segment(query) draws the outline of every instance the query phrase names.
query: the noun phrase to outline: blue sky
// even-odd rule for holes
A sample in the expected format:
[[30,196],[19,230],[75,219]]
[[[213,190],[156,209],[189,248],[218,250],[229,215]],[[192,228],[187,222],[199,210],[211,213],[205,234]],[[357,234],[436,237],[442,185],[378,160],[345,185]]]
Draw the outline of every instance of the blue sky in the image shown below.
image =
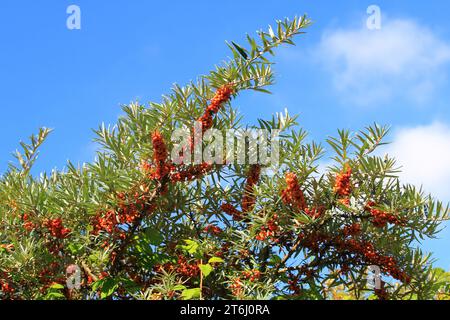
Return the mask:
[[[261,1],[112,1],[100,0],[46,1],[2,0],[0,4],[0,38],[2,42],[0,53],[0,108],[4,122],[0,129],[0,170],[4,172],[18,143],[42,126],[56,129],[42,150],[36,171],[63,168],[67,159],[77,162],[92,161],[94,149],[92,129],[102,122],[113,123],[121,113],[120,105],[136,100],[143,102],[158,101],[174,82],[182,84],[209,70],[229,55],[225,40],[243,41],[244,35],[266,27],[277,19],[306,13],[315,21],[307,34],[296,39],[297,46],[279,50],[276,60],[277,83],[272,89],[273,95],[245,93],[235,101],[250,122],[286,108],[292,113],[300,113],[300,124],[311,133],[311,139],[322,141],[341,127],[356,130],[375,122],[393,126],[389,139],[393,144],[381,151],[396,155],[404,169],[403,180],[419,184],[446,201],[450,201],[450,78],[450,23],[448,17],[450,1],[420,1],[349,1]],[[426,242],[425,247],[435,252],[441,266],[450,270],[450,232],[447,228],[441,235],[442,239]],[[372,4],[379,5],[382,15],[381,30],[367,30],[367,7]],[[70,30],[66,28],[67,8],[72,3],[81,8],[81,30]]]

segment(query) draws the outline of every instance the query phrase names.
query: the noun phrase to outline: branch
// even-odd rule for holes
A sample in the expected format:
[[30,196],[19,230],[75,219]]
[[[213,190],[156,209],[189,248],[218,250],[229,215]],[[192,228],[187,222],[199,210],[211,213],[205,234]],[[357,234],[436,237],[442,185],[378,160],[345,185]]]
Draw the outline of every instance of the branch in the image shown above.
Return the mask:
[[84,261],[81,261],[81,265],[85,273],[92,278],[95,282],[98,281],[98,277],[94,274],[93,274],[91,270]]
[[[121,244],[116,252],[116,256],[111,269],[112,276],[118,272],[119,264],[125,251],[127,247],[130,243],[132,239],[134,234],[140,225],[144,217],[144,214],[141,214],[140,217],[135,220],[128,233],[127,236]],[[157,187],[150,196],[144,207],[142,211],[145,212],[149,209],[149,205],[153,202],[161,190],[163,185],[166,182],[163,182],[157,186]]]

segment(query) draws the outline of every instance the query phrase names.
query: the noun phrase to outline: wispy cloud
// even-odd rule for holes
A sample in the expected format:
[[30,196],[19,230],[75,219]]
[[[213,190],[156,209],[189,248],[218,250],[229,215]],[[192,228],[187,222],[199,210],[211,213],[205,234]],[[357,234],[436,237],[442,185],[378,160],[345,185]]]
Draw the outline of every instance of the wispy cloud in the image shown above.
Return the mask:
[[441,39],[428,28],[417,23],[412,20],[400,19],[384,21],[381,30],[369,30],[364,27],[359,28],[331,30],[325,31],[319,44],[313,52],[315,58],[331,76],[332,82],[337,94],[345,101],[362,106],[378,105],[383,103],[387,103],[394,99],[403,99],[408,102],[419,104],[430,101],[438,88],[445,79],[446,73],[444,69],[450,61],[450,44]]
[[423,185],[424,190],[431,193],[442,201],[450,201],[450,126],[440,122],[435,122],[428,125],[412,127],[405,127],[397,130],[394,136],[393,143],[387,146],[387,153],[397,159],[397,163],[402,166],[402,170],[401,177],[402,181],[418,185]]

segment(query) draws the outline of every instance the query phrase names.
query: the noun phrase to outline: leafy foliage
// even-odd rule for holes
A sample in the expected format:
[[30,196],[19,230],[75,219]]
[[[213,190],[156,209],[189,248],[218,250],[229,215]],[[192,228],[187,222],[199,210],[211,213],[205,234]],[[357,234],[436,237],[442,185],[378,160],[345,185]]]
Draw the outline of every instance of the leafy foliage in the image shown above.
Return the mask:
[[[95,161],[79,167],[68,162],[66,170],[33,176],[30,172],[39,148],[49,133],[45,128],[27,144],[22,143],[23,153],[16,154],[20,166],[12,166],[0,179],[0,298],[11,299],[315,299],[337,298],[341,291],[352,299],[379,298],[401,299],[412,298],[424,299],[448,297],[448,274],[432,268],[431,255],[422,252],[418,244],[426,237],[436,237],[442,220],[448,219],[447,208],[413,186],[400,184],[395,159],[378,157],[374,153],[387,133],[387,128],[375,124],[356,134],[343,130],[326,141],[334,153],[333,162],[325,171],[318,169],[325,149],[319,144],[306,142],[307,135],[287,112],[274,115],[270,120],[259,119],[257,128],[280,131],[280,163],[268,166],[228,164],[174,165],[168,161],[168,153],[174,142],[169,139],[175,129],[189,127],[198,119],[221,130],[245,128],[237,111],[232,105],[232,100],[245,90],[267,91],[274,80],[272,65],[268,58],[280,44],[294,44],[293,37],[302,33],[310,24],[309,18],[301,17],[277,22],[277,26],[253,38],[247,35],[248,47],[230,42],[232,58],[198,80],[183,87],[177,85],[158,103],[151,103],[148,107],[135,103],[123,107],[124,114],[115,126],[101,125],[95,132],[100,147]],[[66,284],[66,267],[73,264],[82,268],[81,289],[69,289]],[[374,290],[367,287],[367,268],[371,264],[381,268],[383,288]]]

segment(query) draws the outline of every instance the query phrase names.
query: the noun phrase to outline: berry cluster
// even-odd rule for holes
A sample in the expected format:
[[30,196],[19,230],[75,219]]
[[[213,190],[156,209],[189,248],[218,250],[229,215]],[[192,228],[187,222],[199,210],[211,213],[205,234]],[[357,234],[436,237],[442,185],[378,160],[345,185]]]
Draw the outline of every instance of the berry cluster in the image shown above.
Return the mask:
[[297,276],[291,276],[287,283],[288,283],[288,289],[294,293],[295,295],[299,295],[301,292],[301,290],[299,284],[299,277]]
[[198,120],[202,123],[202,129],[203,133],[212,127],[213,123],[213,116],[218,113],[223,104],[229,100],[234,91],[232,86],[228,85],[224,85],[217,90],[214,96],[211,100],[204,113]]
[[214,235],[217,235],[222,233],[223,231],[221,228],[215,225],[209,224],[204,228],[204,232],[207,233]]
[[3,293],[7,294],[11,294],[15,291],[13,287],[7,282],[0,281],[0,289]]
[[181,276],[189,278],[192,278],[198,276],[200,272],[200,270],[197,264],[195,263],[188,263],[186,258],[182,255],[178,255],[177,263],[176,264],[172,263],[169,262],[162,265],[155,265],[153,269],[157,272],[162,272],[163,270],[167,272],[175,272]]
[[[40,289],[41,293],[45,293],[48,288],[54,284],[59,284],[64,285],[66,280],[64,276],[61,271],[61,267],[59,263],[55,261],[53,261],[45,267],[38,273],[38,277],[39,281],[42,285]],[[67,294],[67,290],[63,293]]]
[[342,198],[338,200],[340,204],[341,203],[342,205],[349,206],[350,204],[350,198],[346,197],[347,198]]
[[178,171],[174,172],[172,172],[170,176],[170,180],[173,182],[187,181],[191,181],[200,177],[207,173],[207,172],[211,170],[212,166],[212,165],[205,162],[202,163],[197,165],[192,165],[184,169],[178,169]]
[[318,253],[321,245],[326,242],[330,241],[330,237],[328,235],[318,232],[312,232],[312,233],[306,236],[301,234],[299,237],[304,240],[303,241],[303,246],[309,249],[315,253]]
[[172,162],[168,160],[168,150],[162,134],[156,131],[152,134],[152,141],[154,153],[153,156],[153,164],[143,161],[142,165],[142,170],[148,174],[151,179],[158,180],[168,177],[171,182],[190,181],[202,176],[212,169],[212,165],[205,162],[189,166],[175,166]]
[[232,295],[236,297],[240,297],[243,293],[243,289],[244,285],[243,281],[247,281],[254,282],[260,279],[261,277],[261,273],[258,269],[254,269],[252,270],[246,270],[242,272],[242,276],[234,278],[231,283],[229,287],[231,289]]
[[303,246],[313,251],[316,255],[325,250],[329,250],[330,247],[335,247],[338,253],[343,257],[353,256],[352,261],[357,264],[379,265],[382,270],[390,275],[394,278],[405,283],[410,283],[411,279],[406,273],[399,268],[395,259],[391,256],[383,255],[377,251],[372,243],[362,240],[358,240],[354,238],[347,238],[348,232],[353,233],[360,233],[360,226],[356,225],[353,225],[343,229],[342,234],[333,236],[318,232],[313,232],[307,236],[303,235]]
[[244,284],[243,284],[241,279],[239,278],[234,278],[232,281],[232,282],[229,287],[230,287],[233,296],[237,297],[241,296],[243,292],[243,288],[242,288]]
[[234,221],[241,221],[243,218],[242,213],[231,204],[229,203],[223,203],[221,206],[221,210],[229,215],[231,215]]
[[247,270],[242,272],[242,278],[251,282],[253,282],[259,280],[261,276],[261,272],[259,270],[255,269],[253,270]]
[[2,277],[0,280],[0,292],[4,293],[6,295],[10,296],[14,294],[15,290],[13,286],[11,285],[10,281],[6,279],[8,276],[9,275],[5,272],[4,271]]
[[117,224],[118,224],[116,216],[116,212],[114,210],[110,210],[103,214],[99,214],[94,217],[92,222],[94,229],[92,233],[94,235],[98,235],[100,231],[103,231],[110,234],[114,231]]
[[324,206],[316,206],[309,208],[305,208],[304,211],[310,217],[315,219],[323,215],[326,209]]
[[313,218],[317,218],[323,214],[326,208],[322,206],[314,206],[308,209],[306,202],[304,194],[300,187],[297,176],[293,173],[290,172],[286,174],[285,179],[287,185],[285,189],[282,190],[281,197],[284,204],[292,206],[295,210],[299,211],[303,211],[309,216]]
[[255,239],[259,241],[263,241],[267,239],[268,238],[272,238],[273,241],[276,241],[275,237],[277,233],[279,230],[278,219],[278,215],[274,214],[272,218],[268,221],[266,226],[262,226],[259,233],[256,235]]
[[361,226],[359,223],[355,223],[348,226],[345,226],[342,231],[344,236],[355,236],[359,234],[360,234],[361,230]]
[[254,188],[254,187],[257,183],[259,180],[261,171],[261,167],[256,164],[250,165],[250,169],[247,176],[246,184],[244,188],[244,193],[242,199],[241,207],[243,212],[247,212],[252,210],[255,204],[256,200],[253,194]]
[[145,195],[141,195],[136,192],[131,198],[130,204],[126,202],[126,195],[122,193],[118,194],[119,201],[118,210],[109,210],[105,212],[101,212],[94,217],[92,223],[94,229],[92,233],[97,236],[101,230],[109,234],[118,233],[122,238],[124,234],[120,232],[119,226],[122,224],[132,224],[139,218],[141,214],[148,214],[152,213],[154,209],[154,205],[145,205],[146,199],[147,199]]
[[150,169],[152,169],[150,174],[153,179],[159,180],[165,177],[170,173],[171,169],[171,165],[167,161],[168,156],[168,152],[166,144],[162,135],[159,131],[155,131],[152,135],[152,142],[154,151],[153,156],[154,167]]
[[30,219],[30,218],[29,214],[25,213],[22,217],[23,223],[23,227],[29,232],[33,231],[36,227],[36,226]]
[[291,205],[294,209],[299,211],[306,209],[306,203],[304,195],[299,185],[297,177],[294,173],[290,172],[286,174],[285,179],[287,186],[283,191],[281,195],[283,203],[287,205]]
[[43,224],[48,230],[51,235],[52,236],[59,239],[63,239],[67,238],[71,231],[71,229],[63,227],[63,223],[61,218],[56,218],[54,219],[49,219],[45,220]]
[[124,204],[120,204],[118,212],[117,219],[120,223],[126,223],[131,224],[140,216],[140,212],[144,210],[144,206],[140,201],[136,203],[138,204],[130,204],[126,205]]
[[410,283],[411,279],[408,275],[399,268],[396,261],[393,257],[381,254],[376,251],[372,243],[365,241],[357,241],[353,239],[345,240],[342,244],[344,248],[359,256],[362,261],[372,265],[377,265],[383,268],[384,271],[389,274],[394,278],[405,283]]
[[[302,292],[302,288],[300,284],[301,282],[306,281],[310,281],[307,279],[311,279],[315,274],[314,270],[307,265],[302,265],[304,266],[299,267],[297,271],[299,273],[295,274],[291,271],[288,272],[288,280],[287,282],[288,286],[288,290],[292,291],[294,295],[300,295]],[[301,276],[303,276],[302,280]]]
[[375,202],[371,201],[369,201],[366,206],[365,210],[371,213],[372,219],[371,221],[374,226],[380,228],[384,227],[388,224],[387,223],[397,224],[401,224],[404,222],[392,214],[389,213],[381,210],[377,208],[375,208],[376,204]]
[[350,166],[346,165],[343,171],[338,174],[335,180],[334,188],[334,192],[338,195],[344,197],[348,197],[350,194],[352,190],[351,179],[352,170]]
[[39,272],[38,277],[40,282],[46,284],[50,283],[53,277],[57,272],[59,268],[59,264],[57,262],[53,261],[45,267]]

